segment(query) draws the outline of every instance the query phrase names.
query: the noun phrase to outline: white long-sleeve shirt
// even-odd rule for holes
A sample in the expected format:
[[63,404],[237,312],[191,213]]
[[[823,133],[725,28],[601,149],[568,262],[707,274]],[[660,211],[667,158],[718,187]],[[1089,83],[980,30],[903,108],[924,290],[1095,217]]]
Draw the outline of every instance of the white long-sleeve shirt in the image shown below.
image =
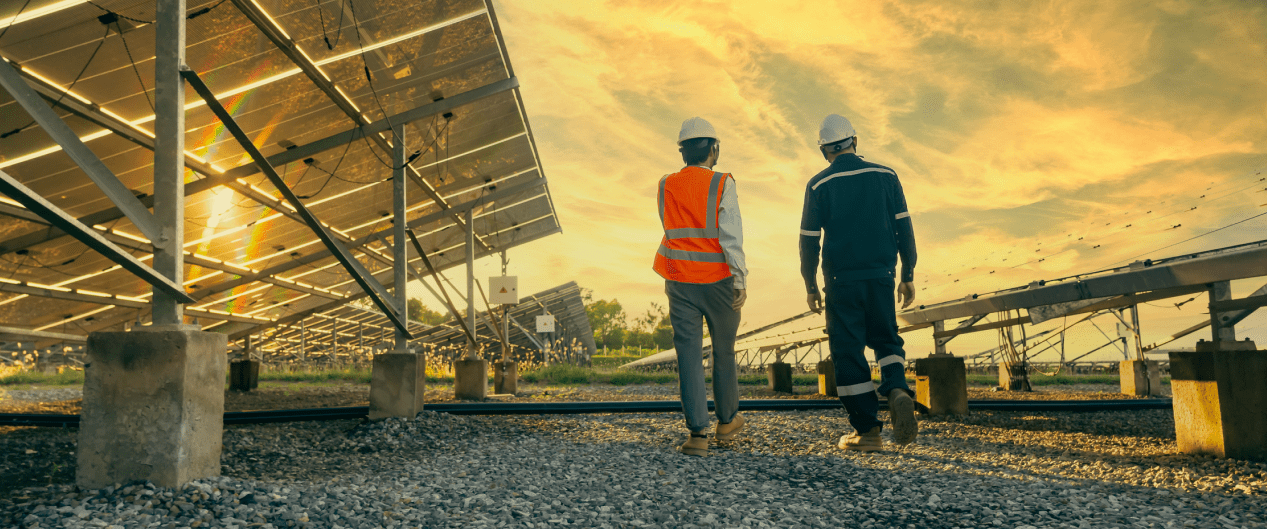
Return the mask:
[[718,217],[719,241],[734,279],[733,289],[746,289],[746,278],[748,274],[743,246],[742,221],[737,194],[736,185],[733,178],[729,178],[724,181]]

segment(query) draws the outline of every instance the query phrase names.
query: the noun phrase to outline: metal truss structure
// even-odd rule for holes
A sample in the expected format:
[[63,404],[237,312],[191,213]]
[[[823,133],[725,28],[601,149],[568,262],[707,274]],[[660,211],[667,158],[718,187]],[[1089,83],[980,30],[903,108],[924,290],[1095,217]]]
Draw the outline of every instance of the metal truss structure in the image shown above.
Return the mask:
[[[1206,327],[1211,327],[1213,342],[1235,342],[1235,326],[1258,308],[1267,304],[1267,284],[1243,299],[1231,300],[1230,281],[1267,276],[1267,240],[1253,243],[1164,259],[1134,262],[1127,266],[1053,282],[1037,281],[1025,286],[932,305],[924,305],[898,313],[901,333],[932,327],[937,353],[945,353],[947,343],[957,335],[1037,323],[1068,315],[1090,314],[1086,319],[1099,314],[1112,314],[1134,338],[1125,340],[1124,354],[1140,359],[1148,352]],[[1155,343],[1146,345],[1140,340],[1140,325],[1136,307],[1139,303],[1199,293],[1208,292],[1210,317]],[[978,323],[991,314],[1003,315],[996,322]],[[946,321],[963,318],[954,329],[946,329]],[[1111,344],[1117,341],[1106,336]]]
[[[358,314],[358,325],[391,330],[397,350],[426,330],[407,320],[404,282],[466,264],[470,292],[472,261],[561,232],[496,16],[488,0],[357,0],[349,2],[290,0],[63,0],[19,13],[0,12],[7,24],[0,46],[0,192],[0,279],[0,335],[37,346],[81,342],[90,331],[126,329],[135,324],[195,324],[238,340],[268,335],[282,341],[292,329]],[[350,303],[369,297],[371,312]]]
[[[366,309],[354,304],[347,304],[337,309],[313,315],[295,324],[274,327],[251,340],[251,354],[266,358],[302,359],[317,355],[329,358],[345,355],[349,356],[364,355],[371,351],[391,348],[390,323],[381,312]],[[574,281],[524,297],[520,303],[509,310],[509,325],[508,342],[513,349],[542,353],[548,350],[576,346],[582,349],[586,359],[596,354],[592,330],[585,310],[580,288]],[[466,336],[461,319],[452,318],[432,327],[410,321],[411,329],[419,341],[436,349],[465,347]],[[480,347],[490,354],[498,352],[501,310],[477,312],[476,336]],[[539,315],[553,315],[556,321],[556,332],[550,336],[535,332],[535,317]]]

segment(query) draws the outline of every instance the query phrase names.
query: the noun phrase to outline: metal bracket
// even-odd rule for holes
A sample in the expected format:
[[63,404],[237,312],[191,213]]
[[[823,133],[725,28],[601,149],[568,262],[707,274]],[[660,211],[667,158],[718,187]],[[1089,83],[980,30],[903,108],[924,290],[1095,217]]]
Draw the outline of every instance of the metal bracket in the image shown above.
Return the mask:
[[195,72],[187,68],[182,68],[181,75],[199,95],[240,145],[310,228],[320,239],[374,303],[403,335],[410,340],[414,338],[406,323],[390,303],[391,297],[381,283],[366,269],[348,251],[305,206],[276,172],[263,155],[253,144],[250,139]]

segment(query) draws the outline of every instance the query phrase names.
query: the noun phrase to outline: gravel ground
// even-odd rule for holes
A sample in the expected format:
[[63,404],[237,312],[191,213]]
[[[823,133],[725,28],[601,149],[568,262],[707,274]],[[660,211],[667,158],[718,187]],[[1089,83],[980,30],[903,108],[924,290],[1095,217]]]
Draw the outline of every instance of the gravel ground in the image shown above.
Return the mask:
[[50,477],[51,485],[5,491],[0,496],[0,525],[24,527],[648,527],[1267,527],[1267,464],[1175,454],[1173,423],[1168,411],[1076,413],[977,412],[963,418],[923,418],[918,442],[877,454],[843,453],[834,446],[839,436],[850,431],[842,411],[745,413],[751,427],[738,441],[715,445],[709,458],[691,458],[672,451],[684,432],[679,414],[465,417],[425,412],[413,420],[347,421],[232,426],[225,429],[224,477],[197,481],[179,490],[159,489],[143,483],[84,492],[62,484],[73,474],[75,430],[27,429],[0,436],[6,476],[15,459],[46,460],[70,470]]

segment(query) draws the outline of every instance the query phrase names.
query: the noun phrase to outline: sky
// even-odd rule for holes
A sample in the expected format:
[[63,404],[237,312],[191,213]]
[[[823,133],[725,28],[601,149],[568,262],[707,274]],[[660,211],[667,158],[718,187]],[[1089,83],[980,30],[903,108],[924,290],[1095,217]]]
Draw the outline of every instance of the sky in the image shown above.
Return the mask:
[[[818,125],[829,112],[847,116],[858,130],[859,154],[898,172],[912,215],[919,252],[916,280],[919,303],[935,302],[1156,258],[1267,239],[1267,215],[1214,231],[1267,211],[1267,3],[1254,1],[991,2],[899,1],[778,3],[738,0],[723,2],[500,1],[494,3],[564,233],[510,252],[510,273],[520,277],[520,291],[527,294],[575,279],[598,299],[618,299],[632,316],[664,302],[663,281],[650,267],[662,233],[656,210],[656,182],[682,165],[675,143],[681,121],[697,115],[712,121],[721,137],[718,170],[735,174],[743,218],[749,289],[740,332],[806,311],[796,248],[805,182],[827,165],[816,148]],[[1205,319],[1201,299],[1177,308],[1179,299],[1141,307],[1145,344]],[[996,346],[998,335],[986,332],[955,339],[950,350],[966,354]],[[1267,343],[1267,318],[1260,313],[1241,324],[1241,334]],[[906,334],[909,357],[923,356],[933,348],[928,331]],[[1070,338],[1070,346],[1094,347],[1105,341],[1092,328]],[[1238,298],[1263,285],[1240,280],[1232,285]],[[497,275],[498,262],[481,261],[477,275]],[[1189,347],[1208,330],[1172,344]]]

